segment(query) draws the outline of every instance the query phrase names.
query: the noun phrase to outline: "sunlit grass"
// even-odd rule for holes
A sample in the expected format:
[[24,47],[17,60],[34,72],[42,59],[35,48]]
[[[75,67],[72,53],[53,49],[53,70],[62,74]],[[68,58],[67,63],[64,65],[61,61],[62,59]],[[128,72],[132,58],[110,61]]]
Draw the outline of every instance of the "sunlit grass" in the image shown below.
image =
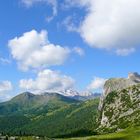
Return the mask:
[[138,127],[137,129],[133,130],[135,129],[131,129],[124,131],[116,133],[102,135],[96,136],[84,137],[74,138],[58,139],[59,140],[140,140],[140,130]]

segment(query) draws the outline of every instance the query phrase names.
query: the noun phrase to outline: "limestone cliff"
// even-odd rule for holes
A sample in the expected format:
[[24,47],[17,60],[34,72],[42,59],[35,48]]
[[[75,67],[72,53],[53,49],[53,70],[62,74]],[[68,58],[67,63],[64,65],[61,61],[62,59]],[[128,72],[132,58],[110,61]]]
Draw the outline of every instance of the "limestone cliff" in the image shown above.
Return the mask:
[[106,81],[105,85],[104,86],[104,91],[102,96],[101,97],[99,105],[99,110],[103,109],[102,108],[102,107],[104,100],[109,93],[113,91],[116,91],[124,89],[133,85],[135,85],[139,83],[140,83],[140,75],[137,73],[129,73],[128,76],[128,78],[112,78]]
[[102,98],[101,99],[99,108],[100,110],[100,116],[99,120],[100,126],[99,128],[100,132],[111,132],[126,128],[135,125],[140,125],[140,81],[140,76],[136,73],[130,73],[127,79],[123,78],[111,79],[106,82],[104,88],[104,93]]

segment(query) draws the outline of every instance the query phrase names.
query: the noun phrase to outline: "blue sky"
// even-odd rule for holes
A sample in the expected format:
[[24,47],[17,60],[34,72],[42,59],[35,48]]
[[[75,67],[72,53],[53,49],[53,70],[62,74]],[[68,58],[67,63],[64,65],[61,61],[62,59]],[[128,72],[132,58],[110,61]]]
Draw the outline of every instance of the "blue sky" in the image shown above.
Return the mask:
[[[71,0],[54,0],[50,2],[49,0],[2,0],[0,6],[0,52],[0,99],[5,100],[20,92],[27,90],[35,91],[38,90],[62,90],[72,88],[80,91],[89,90],[95,92],[100,90],[105,80],[111,77],[127,77],[129,72],[140,72],[139,62],[140,58],[139,56],[140,52],[139,47],[140,43],[139,39],[140,37],[139,24],[134,23],[140,23],[140,14],[135,12],[134,11],[134,6],[138,5],[139,1],[136,1],[128,4],[130,10],[127,13],[125,1],[118,6],[114,1],[109,4],[109,0],[105,0],[107,4],[101,5],[95,0],[91,1],[87,0],[85,1],[81,0],[77,1]],[[39,43],[34,41],[34,37],[30,42],[28,42],[32,31],[33,36],[39,37],[42,31],[46,32],[47,36],[42,33],[43,38],[48,38],[42,43],[40,38],[38,39],[41,43],[37,47],[36,51],[32,49]],[[40,48],[48,45],[46,52],[48,56],[44,56],[44,59],[34,55],[37,54],[41,56],[43,52]],[[25,47],[28,48],[28,46],[32,48],[30,53],[24,55],[19,60],[20,53],[25,51]],[[53,51],[49,52],[49,46],[53,44]],[[114,13],[113,9],[115,5],[118,10]],[[43,86],[39,83],[41,80],[45,83]],[[122,17],[126,17],[129,15],[130,20]],[[35,60],[39,64],[35,67]],[[61,57],[61,61],[56,62],[60,57]],[[58,44],[60,50],[56,49]],[[101,7],[103,10],[99,11]],[[92,10],[95,9],[96,13]],[[27,33],[25,36],[22,34]],[[17,37],[16,42],[14,39]],[[23,39],[26,38],[27,42]],[[108,14],[112,12],[112,15]],[[50,18],[50,21],[46,20]],[[56,55],[58,57],[54,59]],[[33,55],[32,58],[29,56]],[[94,5],[96,6],[89,6]],[[26,69],[25,65],[26,62]]]

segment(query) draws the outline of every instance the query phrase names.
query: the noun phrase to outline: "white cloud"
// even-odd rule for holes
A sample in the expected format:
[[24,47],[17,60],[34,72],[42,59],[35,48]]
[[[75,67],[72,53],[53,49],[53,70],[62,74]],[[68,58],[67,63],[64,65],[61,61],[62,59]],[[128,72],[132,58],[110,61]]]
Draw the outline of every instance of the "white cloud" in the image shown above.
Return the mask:
[[52,16],[46,18],[46,19],[49,23],[57,14],[57,6],[58,8],[57,0],[21,0],[21,1],[25,6],[29,8],[30,6],[31,8],[34,4],[41,3],[45,3],[51,6],[52,6],[52,12],[53,10]]
[[92,47],[98,48],[101,49],[112,50],[116,52],[119,55],[118,50],[123,52],[126,54],[130,54],[140,43],[140,27],[139,29],[140,21],[140,7],[139,9],[140,1],[138,0],[88,0],[66,0],[68,4],[74,6],[76,5],[81,6],[86,8],[86,15],[79,28],[80,34],[85,41]]
[[72,88],[73,87],[75,82],[71,77],[64,75],[63,75],[60,73],[56,71],[52,71],[52,70],[47,69],[45,70],[44,70],[38,73],[38,74],[36,78],[37,79],[24,79],[20,80],[20,88],[32,91],[61,91]]
[[9,92],[13,89],[12,85],[10,81],[1,81],[0,84],[0,102],[3,101],[10,99],[11,95],[10,97]]
[[107,79],[96,77],[95,77],[88,86],[87,89],[87,90],[91,91],[96,90],[102,90],[105,82],[106,80]]
[[83,56],[85,53],[83,49],[79,47],[74,47],[73,50],[74,52],[81,56]]
[[60,65],[64,63],[68,56],[70,52],[71,51],[67,48],[64,48],[59,45],[55,45],[49,42],[47,32],[48,31],[42,30],[40,33],[35,30],[32,30],[32,31],[24,33],[21,37],[16,37],[13,39],[9,41],[8,46],[10,47],[11,53],[14,59],[17,60],[19,67],[23,70],[27,70],[30,68],[37,68],[49,66],[56,65]]

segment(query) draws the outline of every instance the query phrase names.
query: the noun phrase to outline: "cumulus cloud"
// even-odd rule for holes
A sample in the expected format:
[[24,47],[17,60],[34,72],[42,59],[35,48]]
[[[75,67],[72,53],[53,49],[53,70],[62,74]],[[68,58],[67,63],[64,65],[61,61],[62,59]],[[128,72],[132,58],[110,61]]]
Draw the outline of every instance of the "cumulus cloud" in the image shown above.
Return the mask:
[[94,91],[98,90],[102,90],[105,82],[106,80],[107,79],[96,77],[95,77],[88,86],[87,89],[87,90],[91,91],[96,90]]
[[21,0],[21,1],[25,6],[29,8],[30,6],[31,8],[34,4],[41,3],[45,3],[51,6],[52,6],[52,12],[53,10],[52,16],[46,18],[46,19],[49,23],[57,14],[57,7],[58,3],[57,5],[57,0]]
[[136,48],[140,42],[140,27],[139,29],[140,21],[140,7],[139,9],[140,1],[138,0],[87,0],[74,0],[76,1],[70,0],[66,0],[67,3],[72,6],[78,5],[78,6],[86,8],[86,15],[79,28],[79,32],[83,39],[92,47],[98,48],[101,49],[112,50],[116,52],[118,54],[125,55],[134,52],[134,48]]
[[0,84],[0,102],[3,101],[10,99],[11,95],[10,97],[9,92],[13,89],[12,85],[10,81],[1,81]]
[[35,78],[37,79],[24,79],[20,80],[19,87],[20,85],[20,88],[32,91],[40,91],[38,92],[43,91],[63,91],[69,89],[73,87],[75,82],[71,77],[64,75],[59,72],[50,70],[48,69],[46,69],[38,73],[37,77]]
[[70,51],[68,48],[64,48],[59,45],[55,45],[49,42],[48,38],[47,31],[43,30],[40,32],[35,31],[37,30],[33,30],[23,34],[23,35],[19,37],[15,37],[14,39],[9,40],[9,41],[8,45],[11,51],[11,53],[14,59],[17,60],[18,64],[20,69],[24,70],[28,70],[30,68],[37,68],[49,66],[55,65],[59,65],[63,64],[69,55]]

